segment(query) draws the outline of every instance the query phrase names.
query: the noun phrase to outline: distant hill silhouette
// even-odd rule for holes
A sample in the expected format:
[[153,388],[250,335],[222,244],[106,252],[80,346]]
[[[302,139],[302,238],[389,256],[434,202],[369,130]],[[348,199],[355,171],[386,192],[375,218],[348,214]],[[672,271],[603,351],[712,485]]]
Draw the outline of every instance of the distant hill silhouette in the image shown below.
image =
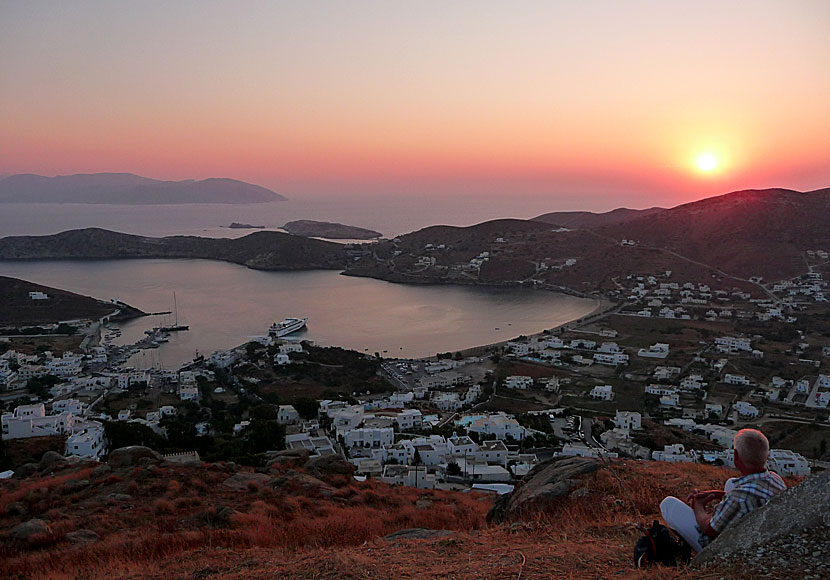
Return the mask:
[[690,203],[622,223],[612,224],[596,229],[597,233],[618,239],[633,239],[639,243],[668,250],[707,264],[737,276],[763,276],[772,280],[794,276],[806,270],[803,260],[803,251],[814,249],[830,249],[830,188],[806,192],[783,189],[743,190]]
[[233,179],[215,178],[200,180],[162,181],[127,173],[96,173],[49,177],[32,174],[11,175],[0,180],[0,203],[71,203],[135,205],[158,204],[221,203],[227,204],[258,203],[285,200],[286,198],[266,188]]
[[578,228],[589,229],[611,224],[627,222],[637,218],[661,212],[666,208],[655,207],[650,209],[637,210],[625,208],[619,208],[608,212],[598,213],[583,211],[556,212],[548,213],[534,218],[532,220],[574,229]]

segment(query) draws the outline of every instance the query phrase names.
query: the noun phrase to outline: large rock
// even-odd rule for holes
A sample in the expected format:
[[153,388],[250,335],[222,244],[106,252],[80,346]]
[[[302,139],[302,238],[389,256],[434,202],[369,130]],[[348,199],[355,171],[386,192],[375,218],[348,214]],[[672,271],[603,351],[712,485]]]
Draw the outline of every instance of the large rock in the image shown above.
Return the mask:
[[247,490],[252,485],[258,487],[266,483],[270,478],[270,476],[262,473],[237,473],[223,481],[223,485],[228,488],[234,490]]
[[830,471],[809,476],[803,483],[776,495],[767,504],[745,516],[720,534],[694,558],[692,565],[697,567],[719,560],[731,560],[754,556],[757,550],[789,536],[796,536],[810,530],[830,527]]
[[161,455],[155,451],[147,447],[141,446],[131,446],[112,450],[109,455],[108,463],[111,467],[116,468],[128,466],[138,465],[140,461],[146,459],[154,463],[160,463],[164,460]]
[[544,510],[553,500],[569,493],[571,489],[578,485],[582,476],[596,471],[601,466],[597,460],[578,457],[557,457],[541,463],[532,469],[516,486],[512,493],[499,496],[487,516],[487,522],[498,523],[508,520],[520,519],[524,514]]
[[51,533],[51,529],[46,522],[40,519],[31,519],[16,526],[9,530],[8,534],[10,538],[21,541],[26,541],[35,536]]
[[307,473],[315,477],[323,477],[331,475],[342,475],[351,476],[355,469],[353,464],[343,459],[337,455],[327,455],[316,457],[309,460],[305,467]]
[[54,451],[46,451],[43,455],[38,465],[39,469],[43,469],[56,466],[57,464],[61,464],[65,462],[66,458],[60,454]]

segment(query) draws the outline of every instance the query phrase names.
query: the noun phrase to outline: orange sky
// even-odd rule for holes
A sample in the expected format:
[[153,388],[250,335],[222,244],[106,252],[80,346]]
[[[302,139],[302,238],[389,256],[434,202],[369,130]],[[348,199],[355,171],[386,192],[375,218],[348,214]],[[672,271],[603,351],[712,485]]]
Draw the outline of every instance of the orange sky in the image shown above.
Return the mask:
[[[48,175],[100,171],[128,171],[159,178],[235,177],[268,186],[290,197],[321,195],[546,195],[555,203],[557,195],[585,194],[585,207],[668,205],[740,188],[778,186],[806,189],[830,186],[830,1],[678,2],[651,1],[480,2],[356,2],[333,6],[325,2],[4,3],[0,11],[0,173],[34,172]],[[717,156],[719,168],[708,175],[696,170],[695,158],[704,151]]]

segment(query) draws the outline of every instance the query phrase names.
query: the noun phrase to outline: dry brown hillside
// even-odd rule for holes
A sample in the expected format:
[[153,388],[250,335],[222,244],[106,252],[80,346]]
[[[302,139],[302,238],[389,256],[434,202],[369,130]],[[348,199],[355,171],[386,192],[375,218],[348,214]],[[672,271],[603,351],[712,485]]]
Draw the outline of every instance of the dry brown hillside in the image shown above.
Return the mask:
[[[526,521],[489,526],[484,521],[493,497],[475,492],[441,492],[388,486],[375,482],[359,483],[344,475],[316,473],[317,478],[299,468],[280,464],[258,473],[234,465],[216,464],[181,466],[142,460],[143,464],[118,467],[57,462],[40,470],[43,475],[0,482],[0,576],[22,578],[273,578],[322,579],[453,578],[457,579],[578,578],[701,578],[685,568],[634,570],[630,550],[640,534],[634,505],[646,523],[657,517],[657,503],[665,496],[720,485],[731,472],[716,467],[625,461],[614,462],[613,472],[604,468],[586,477],[578,489]],[[423,539],[384,539],[389,534],[409,527],[450,531]],[[23,540],[11,538],[15,525],[41,519],[44,526]],[[742,577],[732,569],[728,577]]]

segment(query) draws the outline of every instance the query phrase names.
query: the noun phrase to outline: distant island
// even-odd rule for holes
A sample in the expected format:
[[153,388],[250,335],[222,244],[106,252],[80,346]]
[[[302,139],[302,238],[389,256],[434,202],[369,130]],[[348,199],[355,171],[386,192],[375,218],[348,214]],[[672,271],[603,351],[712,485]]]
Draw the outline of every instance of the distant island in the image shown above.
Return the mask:
[[283,229],[293,235],[308,237],[317,237],[329,239],[348,239],[367,240],[380,238],[383,235],[379,232],[363,228],[336,223],[307,220],[297,220],[286,223],[283,227]]
[[264,229],[266,226],[259,225],[257,226],[245,223],[232,222],[227,228],[234,229]]
[[138,205],[157,205],[207,203],[232,204],[260,203],[282,201],[286,198],[266,188],[241,181],[225,178],[213,178],[201,180],[163,181],[126,173],[96,173],[49,177],[32,174],[13,175],[0,179],[0,203],[60,203]]

